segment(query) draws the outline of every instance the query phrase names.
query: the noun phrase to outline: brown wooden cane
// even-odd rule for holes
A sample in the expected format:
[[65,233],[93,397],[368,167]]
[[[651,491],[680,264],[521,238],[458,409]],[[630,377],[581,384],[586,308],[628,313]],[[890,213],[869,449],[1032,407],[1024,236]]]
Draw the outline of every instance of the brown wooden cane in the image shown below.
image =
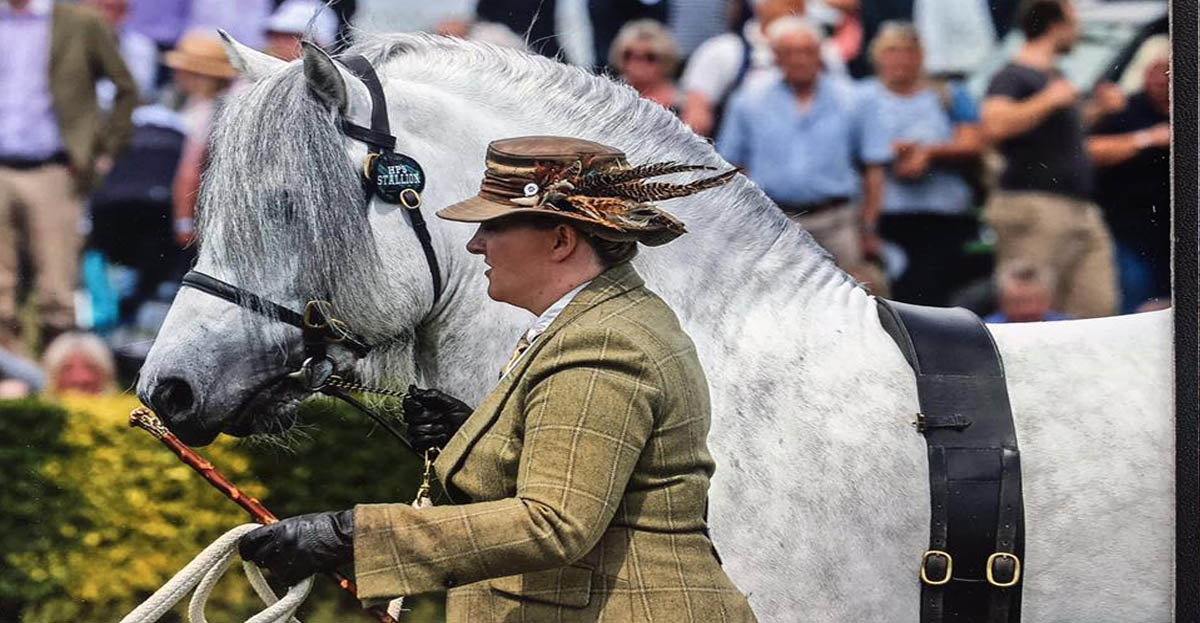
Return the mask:
[[[209,462],[181,441],[166,428],[152,411],[144,407],[139,407],[130,413],[130,425],[145,430],[175,453],[181,461],[197,472],[210,484],[249,513],[253,520],[264,525],[277,522],[278,518],[256,499],[245,494]],[[334,570],[325,574],[336,582],[339,587],[357,599],[356,585],[349,579]],[[366,609],[382,623],[399,623],[381,606],[373,606]]]

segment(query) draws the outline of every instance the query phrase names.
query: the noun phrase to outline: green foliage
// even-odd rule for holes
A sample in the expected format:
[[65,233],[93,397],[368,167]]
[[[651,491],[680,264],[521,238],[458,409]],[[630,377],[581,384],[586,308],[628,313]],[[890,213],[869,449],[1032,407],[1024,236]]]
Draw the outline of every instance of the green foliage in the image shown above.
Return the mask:
[[[29,481],[24,487],[62,492],[64,496],[51,505],[38,505],[38,517],[30,526],[46,536],[14,551],[5,549],[4,563],[30,580],[21,590],[26,598],[21,620],[25,623],[59,622],[72,620],[117,621],[164,583],[202,549],[230,527],[246,522],[248,517],[147,434],[128,426],[128,412],[138,404],[133,397],[75,398],[64,401],[68,413],[57,447],[67,450],[47,454],[38,469],[22,476]],[[244,582],[223,581],[215,593],[209,610],[213,621],[243,621],[261,606]],[[205,449],[205,455],[251,495],[261,495],[264,489],[249,477],[249,461],[226,442]],[[18,405],[8,417],[31,417]],[[0,522],[11,522],[9,506],[0,511]],[[61,414],[61,410],[41,406],[39,412]]]
[[[6,557],[23,555],[52,548],[60,541],[51,523],[38,520],[48,513],[58,515],[75,503],[69,492],[55,486],[40,475],[46,463],[55,457],[64,457],[70,450],[61,440],[67,416],[63,409],[30,400],[0,401],[0,484],[0,552]],[[36,579],[25,570],[0,560],[0,613],[0,621],[16,621],[16,614],[26,602],[43,598],[53,590],[53,583],[44,578]]]
[[[69,398],[60,407],[32,401],[0,401],[0,584],[0,623],[35,623],[77,620],[116,621],[132,610],[223,532],[248,520],[244,513],[147,434],[128,427],[128,412],[139,404],[131,395],[108,398]],[[318,400],[301,406],[302,435],[293,437],[286,449],[222,438],[200,451],[242,489],[259,498],[279,517],[347,508],[359,503],[412,501],[422,466],[401,444],[360,414],[341,404]],[[307,623],[369,623],[370,617],[330,582],[319,580],[299,616]],[[235,566],[213,593],[208,612],[212,623],[243,621],[262,607]],[[404,623],[424,623],[443,620],[441,597],[407,599]],[[163,621],[183,621],[184,603]]]

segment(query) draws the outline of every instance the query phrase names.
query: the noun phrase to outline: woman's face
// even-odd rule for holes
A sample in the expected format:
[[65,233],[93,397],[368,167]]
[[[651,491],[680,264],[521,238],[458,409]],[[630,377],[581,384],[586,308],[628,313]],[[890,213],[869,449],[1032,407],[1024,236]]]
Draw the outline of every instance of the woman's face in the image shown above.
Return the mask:
[[226,86],[226,82],[221,79],[181,69],[174,69],[173,74],[175,83],[181,91],[189,96],[204,99],[216,97]]
[[270,54],[285,61],[291,61],[300,58],[304,52],[301,43],[301,36],[296,34],[275,32],[271,31],[266,33],[266,51]]
[[665,60],[652,43],[644,40],[636,40],[626,46],[622,54],[622,77],[631,85],[638,89],[659,84],[666,80]]
[[73,352],[68,355],[59,368],[54,385],[59,392],[69,391],[96,395],[104,392],[105,376],[103,370],[84,354],[79,352]]
[[881,48],[876,55],[876,65],[881,81],[886,84],[910,85],[916,82],[920,76],[923,60],[922,54],[919,47],[910,42],[898,40],[894,40]]
[[489,268],[484,272],[489,281],[488,296],[494,300],[529,309],[532,301],[540,300],[540,292],[547,282],[548,272],[552,266],[550,253],[554,246],[556,233],[554,228],[539,228],[525,222],[509,218],[483,223],[465,247],[470,253],[482,255]]

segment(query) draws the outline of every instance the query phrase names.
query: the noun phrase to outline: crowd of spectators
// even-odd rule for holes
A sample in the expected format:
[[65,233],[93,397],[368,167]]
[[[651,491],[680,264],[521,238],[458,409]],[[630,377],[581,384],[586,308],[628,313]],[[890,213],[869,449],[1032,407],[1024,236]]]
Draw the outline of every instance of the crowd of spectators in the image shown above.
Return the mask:
[[[1142,38],[1116,61],[1132,68],[1120,79],[1074,84],[1058,69],[1080,36],[1073,0],[479,0],[472,12],[447,15],[431,31],[563,58],[573,43],[561,24],[570,4],[587,19],[586,61],[673,112],[747,175],[843,267],[873,291],[903,301],[936,305],[962,304],[997,322],[1091,317],[1158,307],[1169,298],[1168,48],[1164,35]],[[0,0],[0,36],[7,44],[0,71],[0,393],[54,386],[31,360],[59,336],[74,336],[72,350],[88,354],[97,375],[114,378],[144,355],[183,273],[194,259],[195,198],[205,161],[210,123],[226,96],[240,87],[215,30],[288,61],[299,57],[303,37],[333,52],[354,35],[348,20],[370,0],[325,4],[317,0]],[[1001,50],[999,41],[1011,29],[1021,32],[1021,45],[978,93],[963,80]],[[116,349],[115,364],[98,354],[106,343]],[[105,338],[91,342],[73,330],[86,328]]]

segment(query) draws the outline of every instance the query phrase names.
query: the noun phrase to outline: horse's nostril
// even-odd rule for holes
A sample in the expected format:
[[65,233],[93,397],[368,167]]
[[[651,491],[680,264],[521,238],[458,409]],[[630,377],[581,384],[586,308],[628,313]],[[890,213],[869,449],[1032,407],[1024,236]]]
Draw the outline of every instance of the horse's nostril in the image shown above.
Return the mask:
[[159,382],[152,392],[151,399],[152,406],[160,415],[167,416],[181,413],[191,409],[194,402],[194,395],[188,383],[179,378],[166,378]]

